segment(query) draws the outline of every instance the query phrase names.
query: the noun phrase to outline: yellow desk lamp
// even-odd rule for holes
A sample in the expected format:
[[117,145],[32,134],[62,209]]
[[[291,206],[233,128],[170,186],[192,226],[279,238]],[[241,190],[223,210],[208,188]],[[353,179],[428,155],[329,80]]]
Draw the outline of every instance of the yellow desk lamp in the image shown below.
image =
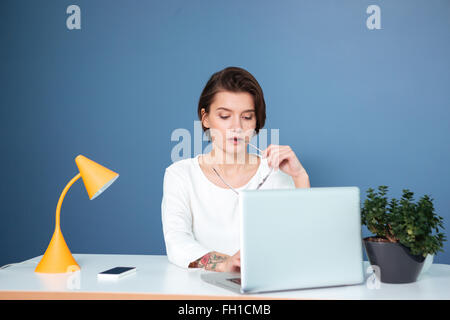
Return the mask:
[[81,155],[78,155],[75,159],[79,172],[64,188],[57,204],[55,229],[49,245],[42,258],[34,272],[43,273],[60,273],[73,272],[81,269],[73,257],[63,237],[60,226],[60,211],[63,200],[69,188],[81,177],[83,181],[90,199],[93,200],[111,185],[120,175]]

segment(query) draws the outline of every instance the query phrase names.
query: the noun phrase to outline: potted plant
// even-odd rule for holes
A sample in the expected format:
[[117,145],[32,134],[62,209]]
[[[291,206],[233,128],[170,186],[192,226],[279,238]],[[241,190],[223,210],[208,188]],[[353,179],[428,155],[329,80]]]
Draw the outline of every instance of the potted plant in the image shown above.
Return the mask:
[[447,237],[438,229],[443,227],[443,218],[435,214],[432,199],[426,194],[415,204],[413,197],[414,193],[405,188],[400,202],[393,197],[389,202],[386,196],[388,186],[379,186],[377,194],[371,187],[367,191],[367,198],[361,208],[361,216],[362,222],[374,236],[364,238],[363,242],[370,264],[378,266],[380,273],[380,281],[387,283],[407,283],[416,281],[427,255],[433,255],[439,251],[443,251],[443,243]]

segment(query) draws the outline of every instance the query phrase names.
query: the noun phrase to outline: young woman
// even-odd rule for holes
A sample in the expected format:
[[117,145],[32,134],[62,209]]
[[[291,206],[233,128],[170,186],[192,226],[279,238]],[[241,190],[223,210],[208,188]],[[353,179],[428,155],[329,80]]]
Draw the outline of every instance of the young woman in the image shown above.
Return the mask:
[[212,75],[200,96],[198,107],[198,115],[204,130],[213,145],[209,153],[178,161],[166,168],[163,182],[162,219],[164,237],[169,261],[183,268],[204,268],[208,270],[227,272],[240,272],[238,194],[240,190],[251,189],[310,188],[309,177],[293,150],[288,146],[269,145],[261,154],[247,152],[247,145],[253,135],[257,134],[264,125],[266,117],[264,96],[261,88],[255,78],[246,70],[236,67],[228,67]]

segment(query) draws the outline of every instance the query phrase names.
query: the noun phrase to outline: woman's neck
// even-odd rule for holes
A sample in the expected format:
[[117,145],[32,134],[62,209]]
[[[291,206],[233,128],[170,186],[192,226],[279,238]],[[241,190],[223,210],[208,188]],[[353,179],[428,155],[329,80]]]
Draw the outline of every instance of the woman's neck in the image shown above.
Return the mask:
[[241,172],[245,172],[250,169],[253,169],[255,165],[259,165],[259,157],[251,156],[245,148],[244,152],[231,154],[227,153],[222,150],[217,150],[217,148],[213,148],[209,153],[204,155],[202,161],[206,162],[209,165],[217,168],[227,175],[233,175],[237,174]]

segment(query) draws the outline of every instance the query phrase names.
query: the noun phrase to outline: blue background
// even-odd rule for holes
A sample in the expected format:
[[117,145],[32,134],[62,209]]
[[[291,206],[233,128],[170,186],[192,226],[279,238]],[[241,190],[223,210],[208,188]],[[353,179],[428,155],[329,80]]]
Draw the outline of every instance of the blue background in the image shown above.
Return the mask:
[[[427,193],[433,197],[437,214],[444,217],[446,230],[450,229],[449,165],[450,161],[450,1],[215,1],[78,1],[0,1],[0,10],[1,198],[0,233],[0,265],[19,261],[43,254],[53,233],[56,203],[64,186],[78,172],[74,159],[79,153],[119,173],[121,177],[97,199],[89,201],[81,179],[70,189],[63,204],[61,216],[62,230],[71,251],[77,253],[165,254],[160,211],[164,170],[171,162],[171,150],[178,142],[171,142],[171,132],[177,128],[193,129],[199,95],[211,74],[228,66],[240,66],[251,72],[263,88],[267,105],[267,128],[280,128],[280,144],[291,146],[310,175],[311,187],[332,186],[359,186],[364,201],[367,188],[388,185],[390,197],[400,197],[403,187],[415,192],[415,200]],[[81,30],[68,30],[66,8],[73,3],[81,7]],[[381,7],[381,30],[368,30],[366,9],[372,3]],[[434,262],[450,264],[450,250],[447,242],[445,252],[437,255]]]

